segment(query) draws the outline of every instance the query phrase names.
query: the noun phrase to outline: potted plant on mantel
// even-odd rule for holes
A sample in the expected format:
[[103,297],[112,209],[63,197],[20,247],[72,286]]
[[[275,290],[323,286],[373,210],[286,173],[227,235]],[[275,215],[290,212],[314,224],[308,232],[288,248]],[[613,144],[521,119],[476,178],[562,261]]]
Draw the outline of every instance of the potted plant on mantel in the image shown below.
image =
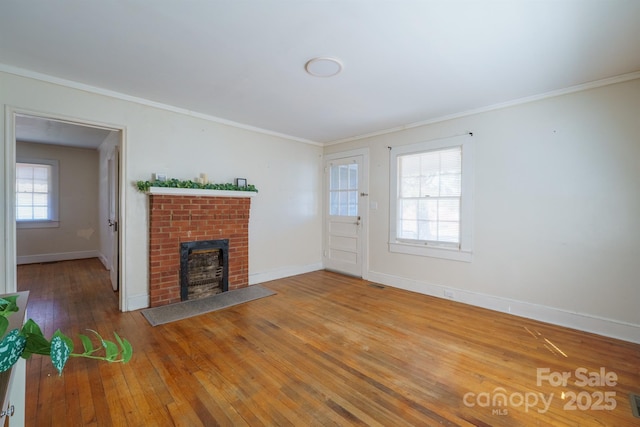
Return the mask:
[[129,342],[114,332],[115,342],[103,339],[97,331],[89,330],[100,343],[97,347],[87,335],[77,334],[85,350],[81,353],[74,353],[74,346],[73,341],[59,330],[54,333],[51,339],[47,339],[43,334],[38,324],[31,319],[27,320],[20,329],[16,328],[6,333],[9,326],[9,317],[20,310],[17,301],[20,295],[5,296],[0,299],[0,336],[3,337],[0,343],[0,372],[4,372],[10,369],[21,357],[27,359],[34,354],[49,356],[53,365],[61,375],[65,365],[69,358],[80,357],[105,361],[126,363],[131,359],[133,350]]

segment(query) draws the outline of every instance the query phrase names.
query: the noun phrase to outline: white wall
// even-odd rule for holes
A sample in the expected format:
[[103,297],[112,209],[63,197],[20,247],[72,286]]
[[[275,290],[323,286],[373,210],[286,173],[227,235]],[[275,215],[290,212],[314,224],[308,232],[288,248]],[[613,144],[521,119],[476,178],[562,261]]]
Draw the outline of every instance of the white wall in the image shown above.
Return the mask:
[[51,228],[20,228],[16,230],[17,263],[28,263],[93,257],[98,254],[99,240],[98,229],[98,154],[96,150],[23,142],[18,142],[16,146],[16,157],[58,160],[59,170],[58,186],[59,190],[59,226]]
[[[326,154],[362,147],[370,148],[370,201],[378,202],[380,209],[370,211],[369,240],[369,279],[443,298],[445,289],[453,288],[455,300],[640,342],[640,122],[640,79],[501,109],[327,147]],[[469,132],[473,132],[475,196],[473,262],[467,263],[393,253],[388,252],[389,154],[387,147],[407,144]]]
[[[124,130],[125,138],[122,155],[124,203],[123,208],[124,263],[123,268],[124,310],[142,308],[148,304],[147,230],[148,222],[147,196],[137,192],[135,181],[150,179],[153,172],[166,172],[171,178],[190,179],[206,172],[210,179],[219,182],[230,182],[236,177],[244,177],[260,191],[252,200],[249,243],[250,247],[249,279],[252,283],[321,268],[321,234],[320,189],[321,147],[289,140],[285,138],[247,130],[164,109],[7,73],[0,73],[0,102],[6,107],[65,118],[111,125]],[[7,193],[5,155],[3,151],[1,178],[2,201],[6,200]],[[6,260],[7,248],[3,248],[0,258],[7,268],[12,268],[13,259]],[[9,133],[2,124],[3,145],[13,143],[6,140]],[[4,223],[7,211],[4,205],[0,220]],[[10,234],[11,230],[2,229],[2,233]]]
[[[635,80],[328,147],[325,154],[368,146],[370,155],[370,201],[377,201],[379,208],[369,213],[369,279],[443,297],[445,288],[452,288],[458,300],[640,342],[640,285],[640,193],[637,189],[640,182],[640,80]],[[164,172],[173,177],[187,179],[205,171],[214,181],[229,181],[240,176],[259,187],[260,193],[253,199],[250,224],[250,283],[254,283],[320,268],[321,258],[321,148],[116,98],[0,72],[0,102],[4,107],[111,125],[126,132],[123,153],[124,229],[124,311],[144,307],[148,299],[147,262],[147,198],[133,187],[136,180],[150,178],[152,172]],[[475,162],[474,259],[467,263],[396,254],[388,252],[388,146],[413,143],[468,132],[474,132]],[[0,225],[11,212],[5,201],[13,185],[7,182],[11,160],[7,158],[10,131],[1,121],[0,134],[4,148],[0,153],[0,197],[4,204],[0,212]],[[1,247],[0,262],[6,278],[2,286],[9,289],[15,260],[6,257],[11,251]],[[11,241],[12,229],[0,228],[0,241]]]

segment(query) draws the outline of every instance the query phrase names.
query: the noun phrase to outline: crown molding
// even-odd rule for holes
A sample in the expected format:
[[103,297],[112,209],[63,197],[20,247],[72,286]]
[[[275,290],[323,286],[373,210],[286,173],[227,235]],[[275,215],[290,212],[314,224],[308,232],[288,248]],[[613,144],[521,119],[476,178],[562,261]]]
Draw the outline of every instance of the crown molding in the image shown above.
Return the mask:
[[461,112],[394,127],[366,134],[346,138],[325,143],[324,146],[329,146],[388,134],[404,130],[442,122],[487,112],[511,107],[541,100],[592,89],[637,79],[640,79],[640,71],[634,72],[613,77],[607,78],[544,93],[521,98],[501,103],[494,104]]
[[29,70],[0,63],[0,72],[41,81],[65,87],[79,90],[116,99],[134,103],[196,118],[266,135],[317,146],[323,146],[323,144],[310,140],[240,123],[210,115],[201,113],[178,107],[122,93],[65,79]]
[[513,100],[481,107],[456,113],[385,129],[369,133],[322,143],[236,122],[229,120],[150,100],[57,77],[29,70],[0,63],[0,72],[16,75],[87,92],[143,105],[245,130],[307,144],[323,147],[374,137],[423,126],[506,108],[555,97],[633,80],[640,79],[640,71],[629,73],[543,93]]

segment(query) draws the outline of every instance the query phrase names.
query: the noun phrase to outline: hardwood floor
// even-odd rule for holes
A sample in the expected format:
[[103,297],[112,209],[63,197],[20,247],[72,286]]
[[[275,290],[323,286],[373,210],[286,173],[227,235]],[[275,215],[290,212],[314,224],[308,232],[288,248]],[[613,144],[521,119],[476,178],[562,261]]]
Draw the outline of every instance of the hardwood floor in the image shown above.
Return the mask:
[[[18,266],[19,290],[30,290],[29,316],[41,324],[47,337],[59,328],[75,337],[86,328],[97,329],[106,339],[114,330],[131,341],[135,352],[130,364],[112,364],[72,358],[60,378],[48,359],[36,355],[27,361],[27,400],[26,417],[28,426],[240,426],[411,425],[510,426],[525,425],[584,426],[597,425],[622,426],[640,425],[640,420],[632,415],[629,393],[640,393],[640,345],[615,340],[387,287],[325,271],[315,272],[262,284],[278,294],[206,315],[152,328],[140,312],[119,313],[116,294],[111,290],[108,274],[97,259]],[[582,369],[605,374],[609,383],[581,385]],[[567,386],[552,384],[562,372],[568,372]]]

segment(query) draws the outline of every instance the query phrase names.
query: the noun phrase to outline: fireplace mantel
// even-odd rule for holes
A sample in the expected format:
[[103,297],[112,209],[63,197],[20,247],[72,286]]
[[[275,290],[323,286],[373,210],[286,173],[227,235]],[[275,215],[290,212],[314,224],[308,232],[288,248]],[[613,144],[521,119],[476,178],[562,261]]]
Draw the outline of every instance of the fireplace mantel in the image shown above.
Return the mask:
[[215,197],[253,198],[257,193],[254,191],[242,191],[222,190],[200,189],[185,188],[165,187],[153,187],[152,185],[146,193],[150,195],[163,195],[186,196]]

